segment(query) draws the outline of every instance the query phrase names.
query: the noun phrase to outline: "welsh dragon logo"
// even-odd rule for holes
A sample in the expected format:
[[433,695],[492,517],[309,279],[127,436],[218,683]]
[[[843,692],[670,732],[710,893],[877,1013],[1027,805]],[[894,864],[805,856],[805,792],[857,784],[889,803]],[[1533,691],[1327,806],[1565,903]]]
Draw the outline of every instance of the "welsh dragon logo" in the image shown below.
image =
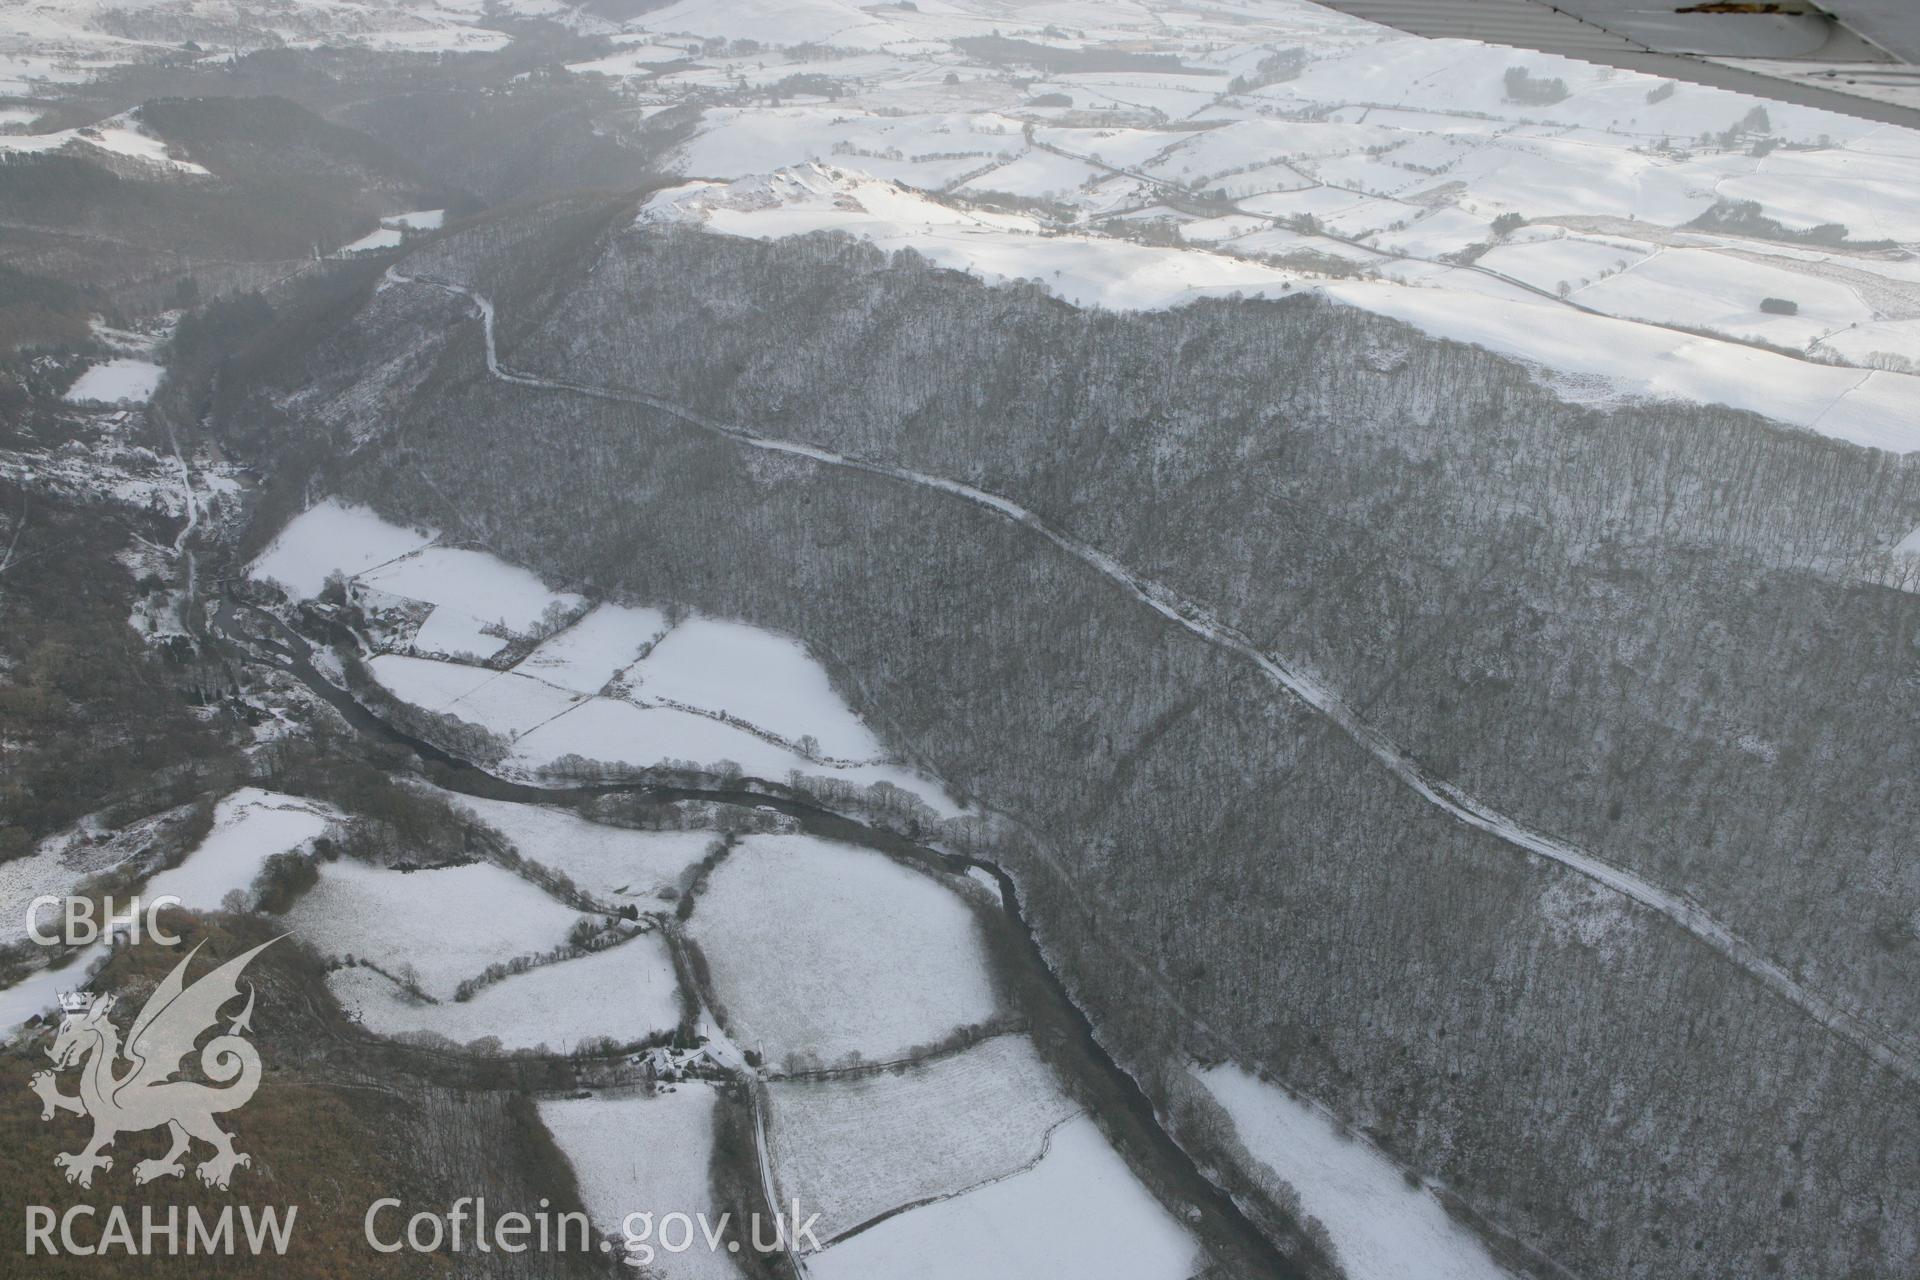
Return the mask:
[[[91,1118],[95,1129],[84,1150],[54,1156],[68,1181],[89,1188],[96,1170],[111,1170],[113,1161],[101,1153],[119,1135],[166,1126],[173,1144],[163,1157],[136,1163],[134,1183],[143,1184],[164,1176],[182,1177],[193,1138],[215,1147],[215,1154],[197,1165],[198,1178],[208,1185],[226,1190],[237,1167],[250,1165],[252,1158],[234,1149],[232,1136],[215,1125],[214,1116],[240,1108],[254,1096],[262,1074],[258,1051],[241,1033],[249,1031],[254,999],[250,983],[245,1007],[231,1019],[226,1033],[214,1037],[200,1050],[200,1070],[220,1087],[174,1078],[202,1034],[217,1023],[221,1008],[240,995],[239,976],[251,960],[277,938],[236,957],[187,986],[184,974],[200,946],[196,945],[154,990],[129,1029],[124,1046],[109,1016],[115,996],[62,996],[64,1016],[49,1052],[56,1070],[36,1072],[28,1084],[43,1102],[43,1121],[62,1111]],[[79,1065],[79,1095],[60,1094],[55,1073]]]

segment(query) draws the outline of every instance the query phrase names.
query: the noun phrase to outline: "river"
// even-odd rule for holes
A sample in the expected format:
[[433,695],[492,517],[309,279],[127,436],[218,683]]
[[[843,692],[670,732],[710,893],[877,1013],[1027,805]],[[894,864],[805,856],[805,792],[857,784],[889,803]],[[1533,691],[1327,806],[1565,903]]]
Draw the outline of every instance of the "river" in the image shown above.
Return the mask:
[[[1006,933],[998,953],[1017,955],[1033,980],[1012,983],[1036,1045],[1052,1067],[1069,1080],[1114,1145],[1230,1274],[1274,1280],[1297,1280],[1306,1273],[1284,1256],[1227,1194],[1209,1180],[1165,1128],[1147,1094],[1099,1043],[1089,1016],[1074,1003],[1023,915],[1018,885],[1009,871],[986,859],[949,853],[791,795],[778,795],[741,787],[702,788],[628,782],[546,788],[502,778],[394,727],[324,677],[313,664],[311,642],[268,611],[224,597],[212,603],[207,620],[213,642],[235,660],[271,666],[295,678],[364,733],[402,746],[446,769],[438,784],[475,797],[534,804],[563,804],[572,799],[627,793],[662,805],[687,800],[773,809],[791,818],[808,834],[867,848],[896,859],[949,874],[963,875],[971,868],[984,872],[998,885],[1002,907],[995,924]],[[277,639],[267,644],[247,638],[237,627],[243,615],[268,629]]]

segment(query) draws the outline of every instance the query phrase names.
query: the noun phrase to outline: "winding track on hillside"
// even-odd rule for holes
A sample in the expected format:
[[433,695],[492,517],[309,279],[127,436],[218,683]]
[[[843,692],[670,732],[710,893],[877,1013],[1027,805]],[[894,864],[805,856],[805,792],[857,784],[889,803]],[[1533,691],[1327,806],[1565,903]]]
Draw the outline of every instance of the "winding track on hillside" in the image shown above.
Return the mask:
[[535,376],[506,368],[499,359],[492,301],[466,286],[388,269],[389,281],[435,288],[468,299],[481,313],[487,370],[495,379],[512,385],[569,393],[648,408],[748,447],[801,458],[941,492],[986,509],[1042,537],[1122,587],[1142,603],[1194,635],[1251,662],[1268,680],[1334,723],[1414,793],[1458,821],[1532,855],[1566,867],[1668,918],[1826,1028],[1913,1084],[1920,1085],[1920,1060],[1892,1035],[1805,986],[1691,898],[1663,888],[1595,854],[1531,828],[1429,772],[1382,731],[1364,720],[1337,692],[1314,675],[1263,649],[1240,630],[1161,584],[1137,574],[1097,548],[1066,535],[1015,501],[967,484],[889,464],[851,457],[814,445],[760,435],[742,426],[721,422],[652,394]]

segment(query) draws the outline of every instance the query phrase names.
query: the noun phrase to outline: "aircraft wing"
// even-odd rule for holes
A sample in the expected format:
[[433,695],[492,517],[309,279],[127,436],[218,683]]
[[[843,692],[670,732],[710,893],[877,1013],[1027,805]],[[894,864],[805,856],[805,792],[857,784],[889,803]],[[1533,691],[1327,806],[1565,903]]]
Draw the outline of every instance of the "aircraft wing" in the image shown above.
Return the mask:
[[1316,0],[1330,8],[1424,37],[1468,39],[1531,49],[1920,129],[1920,5],[1913,0],[1780,0],[1770,3],[1731,3],[1706,0],[1438,0]]

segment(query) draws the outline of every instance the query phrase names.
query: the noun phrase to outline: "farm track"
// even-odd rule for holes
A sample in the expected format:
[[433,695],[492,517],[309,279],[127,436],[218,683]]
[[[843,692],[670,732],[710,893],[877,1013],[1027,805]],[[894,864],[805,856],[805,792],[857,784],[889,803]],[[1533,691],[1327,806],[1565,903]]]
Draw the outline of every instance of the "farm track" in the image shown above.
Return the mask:
[[483,295],[463,285],[388,270],[391,281],[435,288],[467,298],[481,313],[486,365],[491,377],[510,385],[569,393],[647,408],[747,447],[914,485],[969,502],[1025,529],[1093,568],[1154,612],[1206,642],[1249,661],[1269,682],[1333,723],[1417,796],[1461,824],[1482,832],[1522,852],[1569,869],[1669,919],[1773,993],[1908,1082],[1920,1086],[1920,1060],[1892,1034],[1807,987],[1688,896],[1664,888],[1600,856],[1532,828],[1427,771],[1410,753],[1365,719],[1323,680],[1266,649],[1206,608],[1127,568],[1108,554],[1057,529],[1017,502],[964,483],[890,464],[847,456],[819,446],[761,435],[745,427],[718,421],[652,393],[542,377],[504,367],[498,355],[494,305]]

